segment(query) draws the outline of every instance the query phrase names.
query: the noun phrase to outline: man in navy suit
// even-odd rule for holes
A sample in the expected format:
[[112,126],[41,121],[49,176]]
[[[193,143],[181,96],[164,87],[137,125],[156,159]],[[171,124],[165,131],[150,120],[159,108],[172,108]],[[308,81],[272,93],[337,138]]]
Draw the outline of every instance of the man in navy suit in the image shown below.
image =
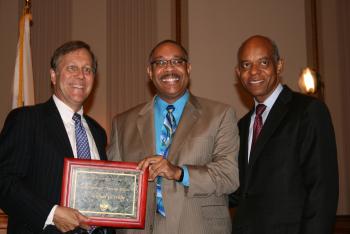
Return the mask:
[[[335,136],[329,112],[325,104],[317,99],[291,91],[288,87],[282,85],[280,76],[283,69],[284,61],[280,58],[277,46],[271,39],[263,36],[253,36],[245,41],[238,50],[238,64],[236,72],[243,86],[254,97],[255,107],[239,121],[240,141],[239,163],[240,183],[240,189],[236,194],[238,205],[233,223],[233,234],[240,234],[298,234],[330,234],[335,220],[338,198],[338,175]],[[260,113],[255,109],[261,109]]]
[[58,233],[72,231],[72,233],[80,233],[90,226],[86,224],[88,218],[75,209],[59,206],[61,190],[64,157],[78,157],[77,153],[73,115],[79,114],[87,136],[91,159],[97,159],[106,160],[105,148],[106,144],[106,135],[104,129],[95,121],[83,113],[83,104],[92,90],[97,69],[97,61],[89,45],[81,41],[70,41],[57,48],[52,57],[50,73],[54,94],[47,102],[28,107],[19,108],[10,112],[6,120],[0,136],[0,207],[9,215],[8,233]]

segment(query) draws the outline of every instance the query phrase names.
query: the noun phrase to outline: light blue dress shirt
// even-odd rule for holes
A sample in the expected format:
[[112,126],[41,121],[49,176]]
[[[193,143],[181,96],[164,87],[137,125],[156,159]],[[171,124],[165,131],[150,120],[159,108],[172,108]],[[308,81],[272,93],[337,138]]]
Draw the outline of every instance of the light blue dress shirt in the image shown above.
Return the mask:
[[[162,129],[164,119],[167,113],[166,107],[169,105],[173,105],[175,108],[173,114],[177,124],[178,125],[179,123],[185,106],[188,101],[189,97],[189,93],[187,90],[181,98],[180,98],[175,102],[171,104],[169,104],[163,100],[158,96],[155,97],[154,110],[154,119],[155,133],[156,151],[157,155],[161,155],[161,141],[160,143],[161,127]],[[185,186],[189,186],[190,181],[189,180],[189,174],[187,166],[182,166],[182,167],[184,171],[184,175],[182,183]],[[175,130],[175,134],[176,136],[176,132]]]

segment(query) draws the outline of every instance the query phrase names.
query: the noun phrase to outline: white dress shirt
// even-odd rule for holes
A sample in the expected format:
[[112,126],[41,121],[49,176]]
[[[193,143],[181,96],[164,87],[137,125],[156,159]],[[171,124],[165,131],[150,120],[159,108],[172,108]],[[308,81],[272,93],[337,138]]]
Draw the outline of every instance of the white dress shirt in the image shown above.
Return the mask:
[[[277,99],[279,95],[282,92],[283,88],[283,87],[280,83],[275,89],[271,95],[262,103],[257,102],[256,98],[255,100],[254,98],[255,106],[254,111],[258,104],[264,104],[266,107],[265,111],[262,113],[262,117],[263,123],[264,124],[271,109]],[[256,116],[255,111],[254,112],[251,117],[249,129],[248,144],[248,163],[250,156],[251,148],[253,133],[253,128],[255,117]]]
[[[53,99],[63,121],[66,131],[68,135],[71,146],[74,156],[74,158],[77,158],[76,140],[75,135],[75,123],[73,119],[72,118],[75,112],[68,106],[58,98],[54,95],[53,94]],[[95,143],[94,139],[86,121],[86,120],[83,115],[83,106],[77,113],[81,115],[82,122],[86,132],[89,144],[91,159],[99,160],[100,158],[97,147]],[[55,205],[51,210],[49,214],[45,223],[44,228],[48,225],[54,224],[53,221],[53,217],[56,209],[58,205]]]

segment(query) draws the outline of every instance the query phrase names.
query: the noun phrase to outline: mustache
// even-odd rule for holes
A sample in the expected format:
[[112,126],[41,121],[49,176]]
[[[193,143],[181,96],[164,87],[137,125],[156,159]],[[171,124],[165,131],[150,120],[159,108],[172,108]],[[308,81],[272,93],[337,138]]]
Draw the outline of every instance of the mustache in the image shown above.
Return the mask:
[[175,78],[180,79],[180,75],[176,73],[167,73],[163,75],[159,78],[161,79],[170,78],[171,77]]

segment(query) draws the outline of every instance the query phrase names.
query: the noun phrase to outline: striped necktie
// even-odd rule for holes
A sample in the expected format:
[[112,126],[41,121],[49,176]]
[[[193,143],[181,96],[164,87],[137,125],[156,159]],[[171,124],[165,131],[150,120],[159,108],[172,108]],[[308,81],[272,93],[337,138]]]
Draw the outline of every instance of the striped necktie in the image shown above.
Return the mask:
[[[176,121],[174,117],[173,112],[176,108],[172,105],[168,105],[166,109],[167,109],[167,113],[164,119],[163,125],[161,131],[160,139],[161,145],[161,152],[164,158],[167,158],[169,149],[172,141],[172,139],[176,129]],[[161,187],[162,177],[158,176],[156,182],[156,196],[157,208],[157,212],[163,216],[165,216],[165,210],[162,197],[162,191]]]
[[252,140],[251,149],[253,148],[257,140],[263,126],[263,124],[262,115],[266,108],[267,107],[263,104],[258,104],[256,107],[256,114],[253,127],[253,136]]
[[75,133],[76,141],[77,157],[81,159],[91,159],[90,150],[87,135],[84,127],[81,120],[81,115],[74,113],[73,117],[72,118],[75,122]]

